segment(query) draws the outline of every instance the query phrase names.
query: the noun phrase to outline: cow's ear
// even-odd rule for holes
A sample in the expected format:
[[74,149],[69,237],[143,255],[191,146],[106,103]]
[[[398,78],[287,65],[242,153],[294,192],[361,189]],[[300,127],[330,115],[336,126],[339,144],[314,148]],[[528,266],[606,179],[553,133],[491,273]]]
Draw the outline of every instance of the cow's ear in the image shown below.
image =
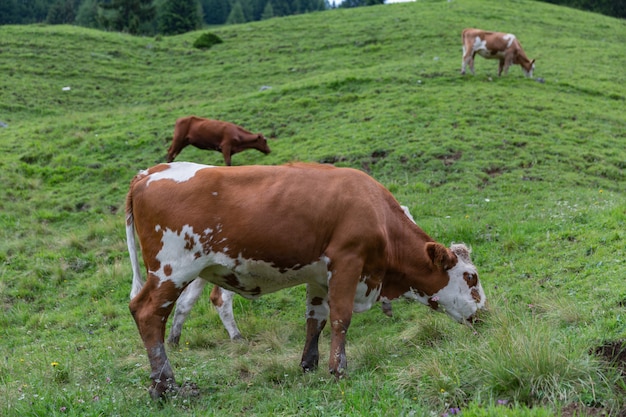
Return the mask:
[[453,267],[456,263],[456,256],[447,248],[443,245],[439,243],[435,242],[427,242],[425,249],[427,254],[433,265],[437,267],[442,269],[447,270]]

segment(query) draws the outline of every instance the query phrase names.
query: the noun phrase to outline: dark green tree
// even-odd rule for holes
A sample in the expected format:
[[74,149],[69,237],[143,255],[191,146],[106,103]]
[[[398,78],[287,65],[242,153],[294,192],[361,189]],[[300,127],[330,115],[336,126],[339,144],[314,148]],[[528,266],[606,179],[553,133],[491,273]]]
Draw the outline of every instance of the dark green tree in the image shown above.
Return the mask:
[[110,1],[98,3],[104,13],[101,14],[101,20],[107,29],[134,34],[149,34],[151,25],[156,15],[156,10],[153,4],[152,0],[110,0]]
[[162,3],[158,10],[158,32],[168,35],[179,34],[195,30],[200,28],[202,23],[202,16],[201,18],[202,9],[198,0],[169,0]]
[[73,23],[75,19],[76,15],[76,10],[78,6],[78,1],[74,0],[58,0],[49,7],[46,22],[50,24],[64,24]]
[[204,16],[204,22],[208,24],[224,24],[226,21],[231,11],[231,6],[228,0],[201,0],[202,7]]
[[268,0],[271,2],[273,11],[275,16],[287,16],[291,14],[291,9],[288,0]]
[[74,23],[80,26],[98,29],[103,29],[103,28],[98,17],[98,13],[99,9],[97,0],[83,0],[78,8],[76,15],[76,18]]
[[271,3],[271,1],[267,1],[267,2],[261,15],[261,20],[265,20],[274,17],[274,14],[273,9]]
[[226,22],[228,24],[234,24],[245,23],[246,21],[242,6],[239,0],[235,2],[229,15]]
[[7,24],[15,24],[20,23],[20,17],[17,12],[18,10],[16,3],[16,0],[2,0],[0,3],[0,25]]
[[358,7],[376,5],[385,3],[385,0],[345,0],[338,6],[341,8],[347,8]]

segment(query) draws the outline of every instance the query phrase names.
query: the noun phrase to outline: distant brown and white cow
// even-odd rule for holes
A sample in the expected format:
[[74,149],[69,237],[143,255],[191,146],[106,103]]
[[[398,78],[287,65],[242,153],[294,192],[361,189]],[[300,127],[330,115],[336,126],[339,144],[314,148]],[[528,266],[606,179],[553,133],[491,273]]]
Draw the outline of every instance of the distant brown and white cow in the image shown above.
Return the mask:
[[307,284],[306,338],[300,367],[307,371],[316,368],[319,360],[318,339],[328,319],[331,327],[330,372],[340,378],[347,368],[345,349],[346,335],[353,313],[367,310],[377,301],[404,297],[420,302],[461,322],[473,321],[478,311],[485,307],[485,295],[467,247],[461,243],[447,247],[435,241],[405,215],[400,205],[388,190],[363,172],[353,169],[311,164],[290,164],[282,166],[211,167],[190,163],[160,164],[139,173],[132,181],[126,200],[126,231],[131,261],[138,264],[134,233],[137,233],[148,275],[146,282],[129,306],[147,352],[151,367],[151,396],[156,399],[177,387],[164,345],[165,326],[174,304],[187,284],[199,277],[249,298],[255,298],[284,288]]
[[[183,325],[193,306],[197,301],[201,294],[207,282],[201,278],[197,278],[188,285],[178,298],[174,312],[173,321],[168,339],[168,343],[178,345],[179,343]],[[234,318],[232,302],[234,293],[214,285],[209,298],[217,310],[220,318],[229,335],[231,340],[241,339],[242,337]],[[140,271],[136,272],[133,277],[133,289],[131,293],[131,299],[136,295],[144,284]],[[390,301],[386,300],[382,300],[381,305],[383,313],[389,317],[393,316],[392,306]],[[407,206],[401,206],[405,214],[415,223],[415,222]]]
[[525,75],[532,78],[535,60],[530,60],[526,55],[515,35],[506,33],[485,31],[478,29],[468,28],[463,30],[462,34],[463,50],[463,56],[461,74],[465,74],[467,64],[474,75],[474,58],[476,54],[488,59],[499,59],[498,76],[501,76],[502,72],[507,73],[510,65],[520,65]]
[[267,155],[271,152],[266,139],[261,133],[252,133],[239,126],[229,122],[209,119],[192,116],[177,119],[175,126],[172,142],[167,153],[167,162],[172,162],[185,146],[192,145],[201,149],[218,151],[222,153],[226,165],[231,166],[231,156],[247,149],[256,149]]

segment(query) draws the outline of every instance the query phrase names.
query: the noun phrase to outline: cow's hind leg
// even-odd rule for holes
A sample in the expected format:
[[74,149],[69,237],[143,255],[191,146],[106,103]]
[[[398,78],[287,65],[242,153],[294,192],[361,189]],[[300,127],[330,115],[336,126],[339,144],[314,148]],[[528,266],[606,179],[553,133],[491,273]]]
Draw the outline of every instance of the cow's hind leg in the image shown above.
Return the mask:
[[181,291],[174,286],[171,281],[162,282],[160,286],[157,278],[150,275],[147,282],[137,296],[132,299],[129,305],[130,310],[138,328],[142,340],[146,349],[151,368],[150,376],[152,384],[149,390],[152,398],[157,399],[162,398],[166,392],[178,390],[170,363],[165,352],[164,337],[167,319]]
[[187,286],[176,302],[176,306],[174,314],[173,323],[168,338],[168,343],[174,345],[178,345],[179,343],[183,325],[193,306],[197,301],[203,290],[206,283],[205,279],[197,278],[192,283]]
[[231,291],[223,289],[218,286],[214,286],[211,293],[210,298],[218,313],[223,324],[229,334],[230,339],[233,340],[242,339],[242,336],[238,328],[234,318],[233,307],[233,301],[234,293]]
[[466,68],[468,64],[470,64],[472,60],[471,51],[468,51],[464,45],[463,49],[462,66],[461,70],[461,74],[464,75],[466,74]]
[[319,359],[319,351],[318,347],[319,337],[327,321],[329,311],[328,300],[328,290],[317,285],[307,284],[307,301],[306,324],[306,339],[301,362],[301,367],[305,372],[313,370],[318,367]]

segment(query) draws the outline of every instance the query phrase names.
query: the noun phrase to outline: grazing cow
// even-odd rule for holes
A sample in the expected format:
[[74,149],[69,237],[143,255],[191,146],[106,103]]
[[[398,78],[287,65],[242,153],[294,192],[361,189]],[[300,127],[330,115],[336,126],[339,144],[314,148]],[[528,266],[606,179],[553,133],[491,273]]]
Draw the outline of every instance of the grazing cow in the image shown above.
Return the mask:
[[173,139],[167,153],[167,162],[172,162],[181,151],[189,144],[201,149],[218,151],[222,153],[227,166],[231,166],[231,156],[247,149],[256,149],[267,155],[271,152],[266,139],[261,133],[254,134],[241,127],[229,122],[202,118],[194,116],[190,116],[177,119],[175,125]]
[[151,396],[156,399],[177,387],[164,344],[166,322],[178,297],[188,284],[198,277],[252,299],[292,286],[307,284],[306,337],[300,366],[306,371],[317,368],[319,358],[318,341],[328,319],[331,327],[329,371],[337,377],[343,376],[347,366],[345,350],[346,336],[353,313],[368,310],[378,299],[387,301],[403,297],[423,303],[436,311],[444,312],[460,323],[472,322],[485,303],[485,295],[467,247],[461,243],[448,247],[436,242],[407,217],[400,205],[388,190],[361,171],[316,164],[290,164],[282,166],[211,167],[190,163],[159,164],[141,172],[132,180],[126,200],[126,231],[131,262],[138,265],[134,233],[138,236],[148,275],[146,283],[131,301],[129,307],[147,352],[151,368]]
[[[201,294],[207,282],[201,278],[197,278],[190,284],[186,287],[177,300],[173,318],[173,322],[168,339],[168,343],[178,345],[182,331],[182,327],[189,313]],[[229,335],[232,341],[243,338],[235,322],[232,305],[233,292],[214,286],[210,296],[212,302],[218,311],[219,316]],[[393,316],[392,306],[390,300],[382,300],[381,305],[383,313],[389,317]],[[144,284],[143,279],[135,292],[135,284],[133,281],[133,292],[131,292],[131,300]],[[415,222],[407,206],[401,206],[405,214],[415,223]],[[133,279],[141,279],[141,273],[134,274]]]
[[502,72],[507,73],[508,69],[511,65],[520,65],[523,71],[526,76],[532,78],[535,60],[529,60],[521,46],[515,35],[498,32],[491,32],[478,29],[467,28],[463,30],[462,34],[463,50],[463,56],[461,74],[465,74],[467,64],[474,75],[474,58],[477,53],[483,57],[489,59],[499,59],[498,76],[501,76]]

